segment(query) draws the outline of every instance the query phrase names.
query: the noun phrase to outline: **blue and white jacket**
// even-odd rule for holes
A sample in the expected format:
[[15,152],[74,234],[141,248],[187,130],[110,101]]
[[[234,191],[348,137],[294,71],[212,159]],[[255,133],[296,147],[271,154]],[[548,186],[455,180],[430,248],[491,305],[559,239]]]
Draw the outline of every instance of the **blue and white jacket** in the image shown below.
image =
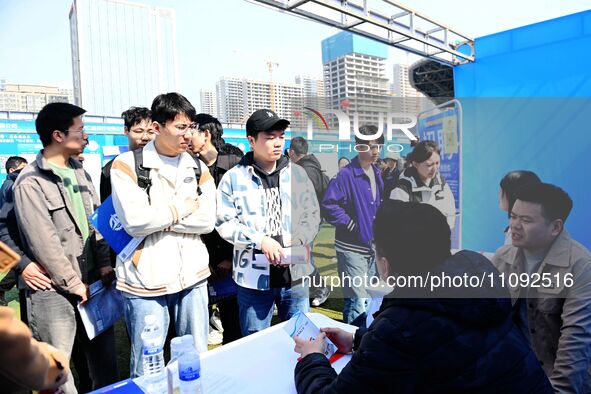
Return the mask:
[[[264,186],[246,156],[223,176],[217,191],[217,214],[216,229],[221,237],[234,245],[233,264],[233,278],[238,285],[248,288],[262,290],[270,289],[270,271],[269,264],[257,264],[253,257],[254,249],[260,250],[262,238],[267,235],[265,229],[269,213],[266,204]],[[312,243],[318,231],[320,222],[319,207],[313,185],[302,167],[290,163],[280,171],[280,196],[282,215],[281,227],[284,246],[301,243],[305,245]],[[296,281],[312,273],[313,267],[309,264],[294,264],[289,267],[292,281]]]

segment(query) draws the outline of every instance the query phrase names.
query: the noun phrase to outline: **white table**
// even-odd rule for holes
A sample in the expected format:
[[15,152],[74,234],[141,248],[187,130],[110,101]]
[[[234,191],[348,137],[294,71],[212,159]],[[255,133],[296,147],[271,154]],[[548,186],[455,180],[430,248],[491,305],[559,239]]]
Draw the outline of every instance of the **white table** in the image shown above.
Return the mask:
[[[223,393],[249,393],[258,394],[267,392],[280,393],[296,393],[294,381],[294,370],[299,354],[294,352],[294,342],[283,329],[285,323],[281,323],[267,329],[205,353],[201,355],[202,364],[201,369],[204,394]],[[350,332],[354,332],[356,327],[335,321],[319,313],[307,313],[311,320],[319,327],[338,327]],[[351,355],[345,355],[331,365],[339,373],[350,359]]]

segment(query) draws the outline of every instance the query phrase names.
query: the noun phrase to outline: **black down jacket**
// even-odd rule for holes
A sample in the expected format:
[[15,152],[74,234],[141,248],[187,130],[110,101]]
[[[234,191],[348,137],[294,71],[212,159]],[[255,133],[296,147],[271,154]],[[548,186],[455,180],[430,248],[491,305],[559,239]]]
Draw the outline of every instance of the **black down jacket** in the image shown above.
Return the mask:
[[[508,293],[502,292],[508,298],[473,298],[479,294],[468,289],[464,294],[451,290],[455,298],[402,298],[396,289],[383,302],[381,308],[375,315],[375,319],[368,329],[359,329],[355,335],[353,356],[351,360],[338,376],[324,356],[318,353],[309,354],[297,364],[295,371],[297,393],[511,393],[521,394],[532,393],[553,393],[550,384],[526,340],[511,320],[511,301]],[[462,275],[466,272],[470,275],[498,273],[485,257],[473,252],[462,251],[442,263],[438,269],[439,273]],[[465,295],[471,298],[459,298]]]

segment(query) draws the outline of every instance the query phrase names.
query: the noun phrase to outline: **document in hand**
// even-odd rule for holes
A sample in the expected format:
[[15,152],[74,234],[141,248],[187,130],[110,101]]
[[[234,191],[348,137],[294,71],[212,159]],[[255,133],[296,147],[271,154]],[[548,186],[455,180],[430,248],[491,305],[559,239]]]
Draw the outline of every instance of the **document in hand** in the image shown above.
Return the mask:
[[[284,327],[285,332],[292,338],[296,336],[311,341],[315,340],[321,330],[312,322],[308,316],[301,312],[298,312],[288,321]],[[325,337],[326,346],[323,353],[329,359],[337,352],[337,348],[331,340]]]
[[[281,261],[282,264],[306,264],[310,262],[310,248],[307,244],[303,246],[299,245],[297,246],[287,247],[282,249],[285,255],[286,256],[282,256]],[[268,259],[266,257],[262,252],[258,252],[253,254],[253,261],[257,264],[270,264]]]
[[90,217],[91,222],[118,255],[122,261],[126,261],[129,257],[131,257],[144,237],[133,237],[128,234],[119,220],[113,206],[112,196],[109,196]]
[[310,246],[306,245],[301,245],[297,246],[294,246],[286,248],[282,248],[286,256],[282,258],[282,264],[305,264],[309,263],[310,259]]
[[90,285],[90,295],[86,304],[78,304],[78,309],[89,339],[92,339],[115,324],[123,315],[124,306],[123,303],[123,297],[120,291],[116,289],[116,280],[112,283],[110,288],[106,288],[100,280]]

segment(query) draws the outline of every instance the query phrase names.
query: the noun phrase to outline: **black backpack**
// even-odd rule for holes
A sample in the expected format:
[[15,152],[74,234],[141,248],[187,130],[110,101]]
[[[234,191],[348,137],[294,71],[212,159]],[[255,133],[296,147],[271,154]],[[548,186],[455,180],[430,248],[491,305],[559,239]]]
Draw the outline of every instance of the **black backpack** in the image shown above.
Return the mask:
[[[151,168],[143,167],[143,150],[144,149],[140,148],[133,151],[135,166],[135,170],[137,177],[137,183],[139,187],[147,193],[150,200],[149,191],[152,184],[150,177],[150,172]],[[197,190],[198,196],[202,194],[199,183],[201,175],[201,162],[198,157],[191,155],[195,161],[198,166],[194,169],[197,186]]]
[[324,170],[322,170],[321,173],[321,187],[319,191],[318,198],[319,205],[321,203],[322,203],[323,198],[328,188],[329,182],[330,184],[330,179]]

